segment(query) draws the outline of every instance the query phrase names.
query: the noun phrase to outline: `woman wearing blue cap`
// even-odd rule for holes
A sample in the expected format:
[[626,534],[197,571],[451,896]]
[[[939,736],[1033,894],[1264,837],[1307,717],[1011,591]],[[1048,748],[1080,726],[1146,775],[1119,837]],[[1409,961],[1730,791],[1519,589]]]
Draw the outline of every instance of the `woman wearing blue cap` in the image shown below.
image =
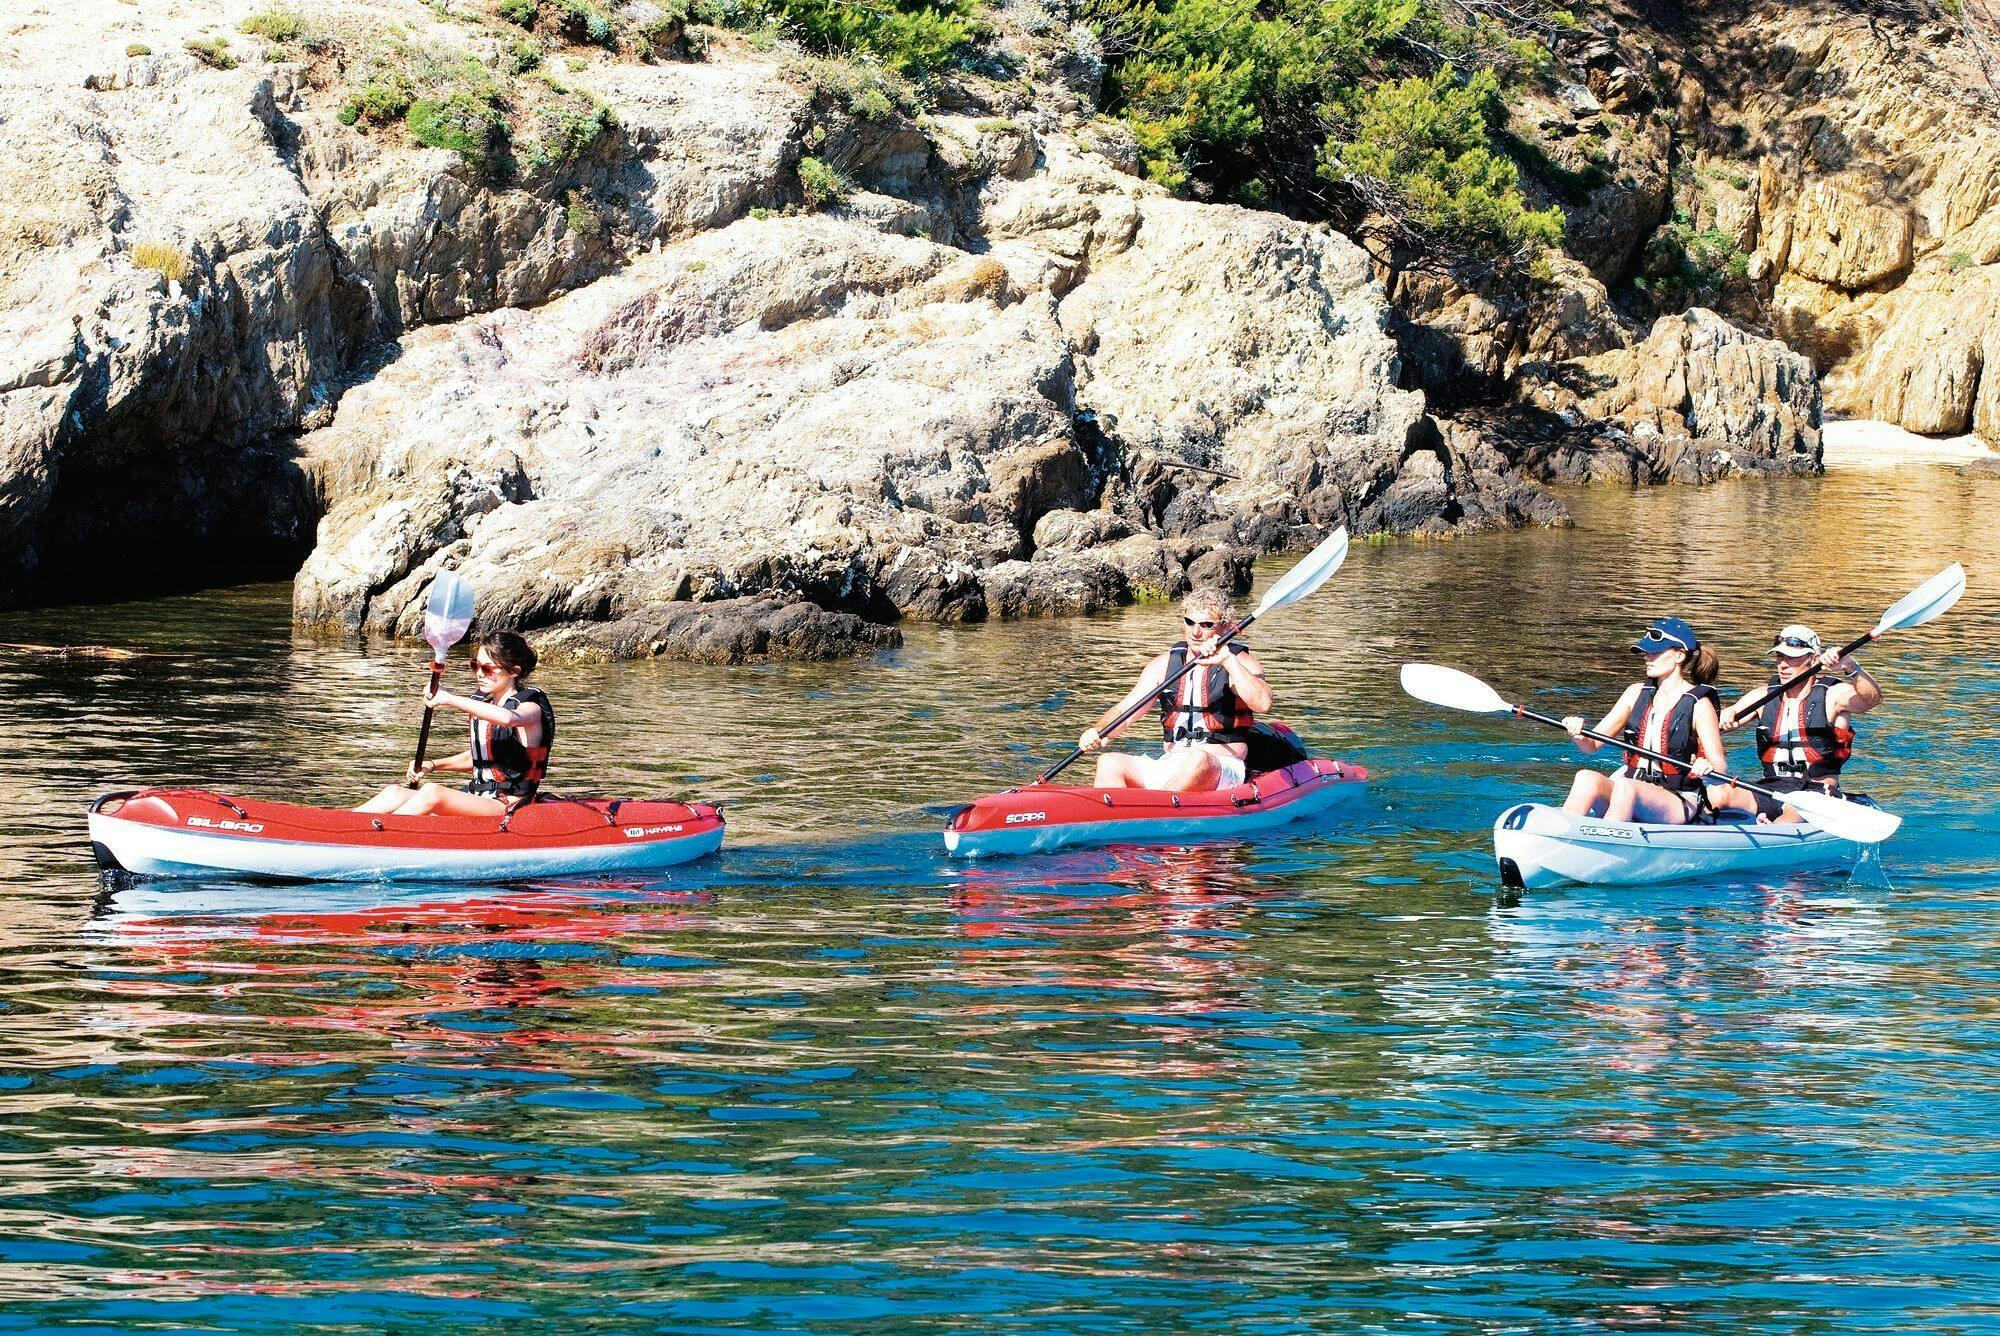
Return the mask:
[[[1702,775],[1726,768],[1715,682],[1720,667],[1714,650],[1701,644],[1688,622],[1676,617],[1656,620],[1631,648],[1644,657],[1646,679],[1630,686],[1594,731],[1622,736],[1626,743],[1674,757],[1674,764],[1663,764],[1628,750],[1621,769],[1610,776],[1593,770],[1578,771],[1563,809],[1571,813],[1614,820],[1680,824],[1692,820],[1705,804]],[[1568,716],[1563,722],[1581,752],[1592,754],[1602,745],[1582,735],[1587,723],[1582,716]]]
[[[1851,755],[1854,736],[1852,718],[1875,708],[1884,699],[1879,684],[1859,665],[1824,647],[1819,636],[1808,626],[1793,623],[1775,635],[1771,655],[1777,666],[1763,692],[1786,687],[1752,714],[1741,709],[1751,698],[1742,698],[1721,715],[1725,733],[1756,721],[1756,748],[1764,769],[1764,786],[1785,793],[1811,787],[1838,794],[1840,771]],[[1716,805],[1754,813],[1763,821],[1801,821],[1797,810],[1763,794],[1733,788],[1716,799]]]

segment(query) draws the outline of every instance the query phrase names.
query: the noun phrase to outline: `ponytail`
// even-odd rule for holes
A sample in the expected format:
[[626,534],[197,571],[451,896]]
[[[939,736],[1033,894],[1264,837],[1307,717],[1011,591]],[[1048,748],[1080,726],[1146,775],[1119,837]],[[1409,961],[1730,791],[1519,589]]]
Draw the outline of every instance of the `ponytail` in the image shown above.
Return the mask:
[[1713,647],[1705,643],[1700,645],[1694,653],[1686,658],[1683,664],[1683,672],[1695,686],[1708,686],[1714,684],[1719,676],[1719,656]]

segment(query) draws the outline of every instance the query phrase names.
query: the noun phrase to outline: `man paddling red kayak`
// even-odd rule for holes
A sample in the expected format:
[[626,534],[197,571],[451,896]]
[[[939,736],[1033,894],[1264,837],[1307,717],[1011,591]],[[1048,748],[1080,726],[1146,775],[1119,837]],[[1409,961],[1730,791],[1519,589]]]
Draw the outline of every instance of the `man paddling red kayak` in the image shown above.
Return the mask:
[[[437,761],[411,764],[404,783],[390,786],[354,811],[403,815],[439,814],[498,817],[533,799],[545,774],[555,734],[555,715],[546,694],[524,682],[536,665],[538,656],[523,636],[509,629],[486,634],[476,642],[471,665],[480,688],[470,697],[433,688],[425,695],[426,708],[449,707],[465,713],[470,719],[470,746],[462,753]],[[436,771],[470,773],[472,781],[460,789],[423,780]]]
[[[1128,725],[1114,722],[1148,698],[1157,696],[1166,748],[1157,758],[1110,753],[1098,757],[1095,784],[1105,788],[1141,788],[1180,792],[1197,792],[1231,787],[1246,781],[1247,735],[1256,714],[1271,710],[1274,697],[1260,662],[1247,648],[1230,642],[1237,629],[1228,593],[1209,585],[1192,591],[1181,604],[1186,638],[1153,658],[1128,694],[1080,736],[1078,746],[1083,751],[1099,750]],[[1162,689],[1189,661],[1197,665],[1170,688]]]

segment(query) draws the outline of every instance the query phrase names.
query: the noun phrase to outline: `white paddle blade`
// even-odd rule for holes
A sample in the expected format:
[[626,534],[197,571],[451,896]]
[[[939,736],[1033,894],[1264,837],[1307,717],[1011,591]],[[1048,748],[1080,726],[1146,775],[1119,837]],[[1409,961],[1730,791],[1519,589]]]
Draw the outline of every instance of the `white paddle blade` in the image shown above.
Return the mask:
[[1894,834],[1903,821],[1900,817],[1872,806],[1811,790],[1783,794],[1784,801],[1809,821],[1831,835],[1863,844],[1879,844]]
[[1485,714],[1512,714],[1513,707],[1484,682],[1462,671],[1435,664],[1404,664],[1399,675],[1402,689],[1412,697],[1446,708]]
[[1958,601],[1965,589],[1965,574],[1961,564],[1954,563],[1901,599],[1885,613],[1875,629],[1877,637],[1887,631],[1918,626],[1933,620],[1947,611]]
[[1271,610],[1298,601],[1314,591],[1343,564],[1347,556],[1348,540],[1346,528],[1338,528],[1310,552],[1271,587],[1257,607],[1255,615],[1260,617]]
[[429,588],[425,616],[425,638],[434,650],[434,661],[442,663],[446,657],[448,650],[464,636],[472,621],[474,610],[474,591],[469,582],[452,572],[440,572],[433,580]]

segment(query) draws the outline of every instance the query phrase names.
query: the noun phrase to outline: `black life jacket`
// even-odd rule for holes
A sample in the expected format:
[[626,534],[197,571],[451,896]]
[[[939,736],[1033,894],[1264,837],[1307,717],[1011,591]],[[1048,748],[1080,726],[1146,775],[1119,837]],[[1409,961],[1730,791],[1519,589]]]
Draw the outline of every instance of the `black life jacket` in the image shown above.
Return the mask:
[[[1677,764],[1665,765],[1628,750],[1623,757],[1626,768],[1633,777],[1655,783],[1665,788],[1685,791],[1698,790],[1703,786],[1687,771],[1698,750],[1698,741],[1693,724],[1694,711],[1699,700],[1719,701],[1718,694],[1712,686],[1696,685],[1687,690],[1676,702],[1663,730],[1660,745],[1653,749],[1676,759]],[[1648,680],[1642,687],[1633,704],[1631,721],[1621,735],[1627,746],[1645,745],[1642,740],[1648,731],[1657,685]]]
[[542,723],[539,746],[529,747],[522,742],[516,727],[492,725],[476,718],[471,721],[471,748],[474,778],[468,788],[472,793],[531,801],[545,776],[556,731],[555,715],[546,694],[533,686],[520,686],[499,705],[512,712],[532,703],[540,712]]
[[[1773,698],[1762,707],[1756,732],[1756,746],[1768,781],[1835,781],[1850,755],[1855,734],[1851,726],[1836,724],[1827,707],[1827,695],[1833,683],[1821,678],[1814,681],[1801,700],[1782,695]],[[1777,687],[1782,680],[1775,674],[1767,685]]]
[[[1229,744],[1243,742],[1255,718],[1236,695],[1224,666],[1197,667],[1171,686],[1163,686],[1157,696],[1165,739],[1169,745],[1181,742],[1206,742]],[[1167,678],[1171,679],[1187,663],[1189,651],[1185,642],[1177,642],[1169,651]],[[1246,648],[1238,642],[1237,650]]]

